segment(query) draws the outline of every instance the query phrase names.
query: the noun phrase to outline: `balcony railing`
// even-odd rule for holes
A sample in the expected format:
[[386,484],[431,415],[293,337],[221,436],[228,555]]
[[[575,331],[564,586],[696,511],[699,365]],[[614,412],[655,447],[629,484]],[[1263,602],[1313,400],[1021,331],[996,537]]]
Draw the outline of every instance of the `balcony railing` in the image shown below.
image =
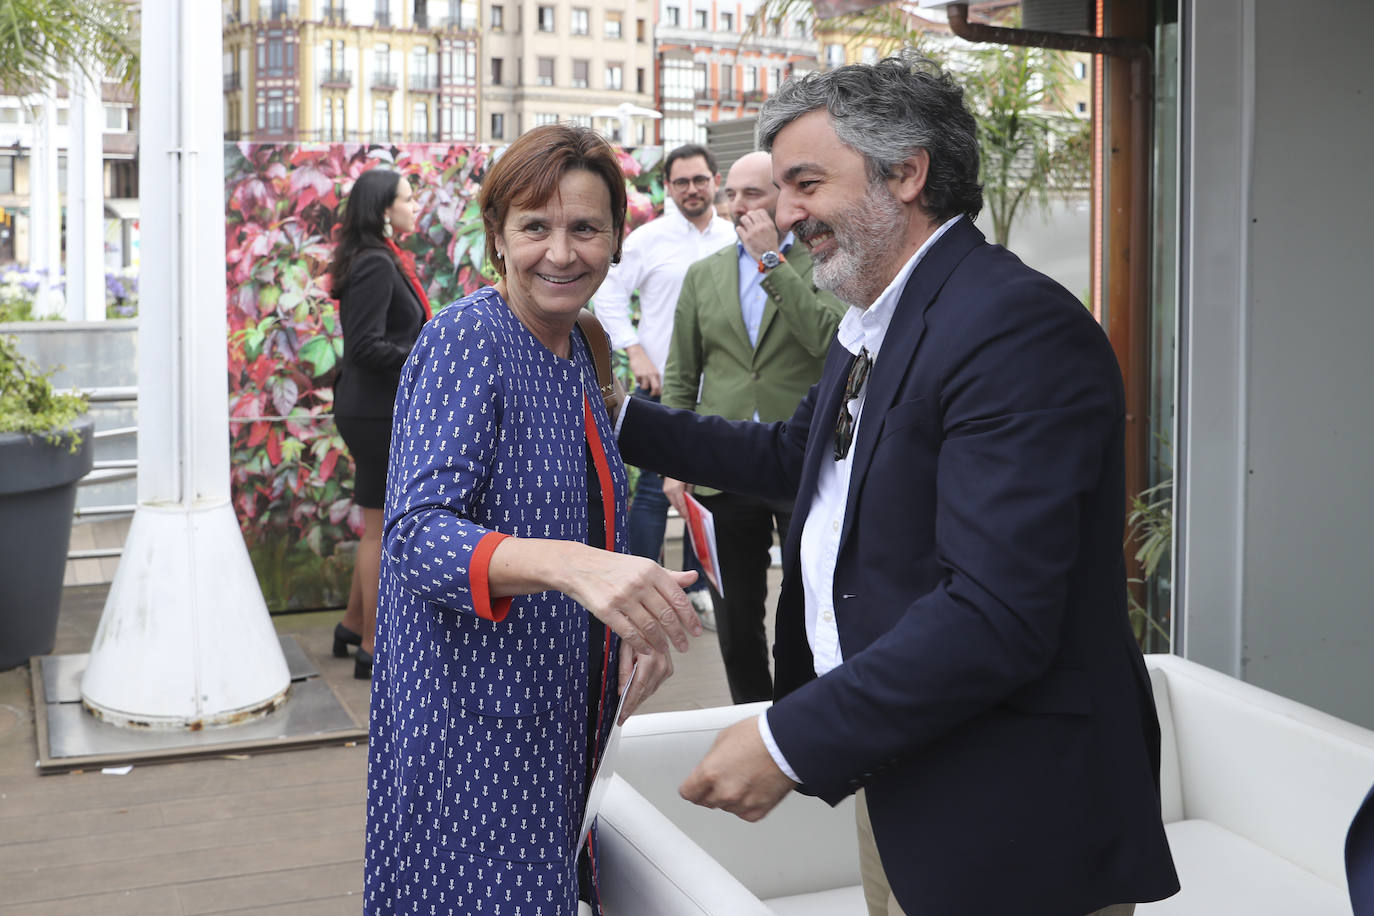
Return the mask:
[[391,16],[389,11],[379,9],[375,11],[374,18],[374,26],[382,28],[389,28],[391,25]]
[[237,72],[223,74],[223,87],[225,92],[235,91],[241,89],[241,75]]
[[341,4],[325,4],[322,9],[322,17],[324,21],[339,24],[347,24],[347,15],[345,7]]
[[754,105],[761,104],[768,94],[762,90],[750,90],[743,92],[742,97],[744,103]]
[[421,30],[425,30],[429,29],[429,18],[427,13],[421,12],[415,12],[413,24],[415,29]]
[[353,76],[351,71],[344,69],[327,69],[321,72],[320,83],[322,87],[331,88],[350,88],[353,84]]
[[437,91],[438,87],[438,76],[435,74],[423,73],[413,73],[409,75],[408,86],[411,91]]
[[471,30],[474,26],[474,22],[470,21],[465,22],[461,17],[446,17],[442,19],[441,27],[444,29],[459,30]]
[[375,71],[371,74],[370,83],[370,87],[375,90],[394,90],[398,88],[399,84],[399,79],[397,73],[386,71]]

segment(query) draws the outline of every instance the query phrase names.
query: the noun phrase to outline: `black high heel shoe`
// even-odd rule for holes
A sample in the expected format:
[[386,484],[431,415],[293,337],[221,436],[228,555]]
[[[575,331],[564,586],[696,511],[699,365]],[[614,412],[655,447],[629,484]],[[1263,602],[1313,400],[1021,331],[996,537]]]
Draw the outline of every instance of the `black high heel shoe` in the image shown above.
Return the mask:
[[342,623],[338,623],[334,629],[333,638],[333,655],[337,658],[348,658],[348,645],[360,646],[362,641],[361,634],[356,633],[345,627]]
[[355,663],[354,678],[361,680],[370,680],[372,675],[374,657],[373,654],[359,648],[355,654]]

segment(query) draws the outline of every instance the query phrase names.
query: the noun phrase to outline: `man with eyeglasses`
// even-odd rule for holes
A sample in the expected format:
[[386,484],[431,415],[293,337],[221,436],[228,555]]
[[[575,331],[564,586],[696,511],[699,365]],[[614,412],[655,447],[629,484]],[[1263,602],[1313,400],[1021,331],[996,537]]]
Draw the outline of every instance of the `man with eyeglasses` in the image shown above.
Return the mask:
[[1070,292],[985,239],[972,222],[982,207],[977,130],[958,84],[930,62],[906,53],[871,65],[851,65],[790,80],[762,106],[758,145],[772,152],[778,220],[812,251],[815,281],[848,303],[820,379],[789,420],[771,424],[724,420],[629,399],[620,416],[619,444],[625,460],[683,480],[763,497],[796,499],[776,617],[774,704],[762,715],[726,728],[679,790],[688,800],[758,821],[795,788],[835,805],[855,794],[861,880],[870,916],[1017,913],[1038,916],[1124,915],[1179,888],[1161,818],[1159,787],[1160,733],[1148,675],[1129,623],[1123,553],[1125,413],[1122,377],[1103,328]]
[[[673,325],[674,312],[687,269],[694,262],[735,241],[733,223],[717,216],[714,203],[718,185],[717,164],[709,149],[690,143],[669,151],[663,166],[667,193],[674,206],[666,209],[662,216],[630,232],[624,243],[621,261],[613,266],[594,298],[594,309],[615,348],[625,350],[636,384],[636,395],[657,400],[662,392],[662,382]],[[642,468],[631,503],[628,525],[629,550],[634,554],[658,561],[662,552],[668,504],[660,474]],[[711,600],[704,575],[687,591],[705,626],[714,628]],[[685,536],[683,540],[684,568],[701,570]],[[637,289],[639,293],[640,318],[637,327],[630,319],[630,298]]]

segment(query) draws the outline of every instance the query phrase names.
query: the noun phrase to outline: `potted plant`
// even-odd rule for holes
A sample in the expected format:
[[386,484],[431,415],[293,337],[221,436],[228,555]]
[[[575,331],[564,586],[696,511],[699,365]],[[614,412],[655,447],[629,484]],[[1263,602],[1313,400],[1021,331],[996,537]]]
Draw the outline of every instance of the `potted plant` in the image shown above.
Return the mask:
[[76,483],[92,469],[92,424],[84,397],[54,392],[48,375],[19,352],[16,339],[0,334],[0,600],[0,671],[23,663],[32,656],[50,653],[54,645],[76,495]]

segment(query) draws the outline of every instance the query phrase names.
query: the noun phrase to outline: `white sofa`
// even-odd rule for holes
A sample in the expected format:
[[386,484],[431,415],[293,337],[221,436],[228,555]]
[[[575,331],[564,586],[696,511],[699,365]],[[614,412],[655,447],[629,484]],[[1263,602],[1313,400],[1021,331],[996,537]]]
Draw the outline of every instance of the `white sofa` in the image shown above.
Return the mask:
[[[1184,890],[1169,900],[1139,906],[1141,916],[1244,914],[1248,916],[1319,916],[1352,912],[1345,889],[1342,849],[1348,824],[1374,779],[1374,733],[1174,656],[1148,656],[1147,660],[1162,725],[1162,812]],[[857,863],[852,799],[833,810],[818,800],[792,795],[759,824],[747,824],[725,813],[694,807],[677,796],[677,787],[723,727],[758,713],[766,704],[637,716],[625,726],[618,771],[600,812],[603,896],[609,916],[703,916],[865,916]]]

